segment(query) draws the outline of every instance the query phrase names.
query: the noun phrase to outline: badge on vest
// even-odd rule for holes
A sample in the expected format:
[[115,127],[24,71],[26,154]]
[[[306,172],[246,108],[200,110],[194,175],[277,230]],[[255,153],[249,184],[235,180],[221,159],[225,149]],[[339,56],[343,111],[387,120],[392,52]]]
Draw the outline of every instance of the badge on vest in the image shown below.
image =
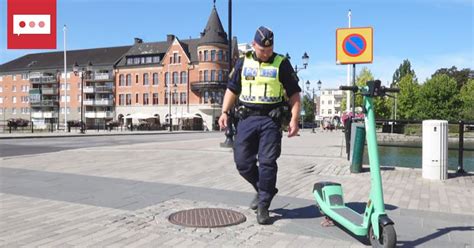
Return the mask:
[[273,68],[271,69],[261,69],[260,74],[260,76],[265,77],[276,78],[277,74],[277,69],[273,69]]
[[256,68],[246,67],[244,68],[243,69],[243,74],[246,80],[255,80],[255,78],[257,75],[258,69]]

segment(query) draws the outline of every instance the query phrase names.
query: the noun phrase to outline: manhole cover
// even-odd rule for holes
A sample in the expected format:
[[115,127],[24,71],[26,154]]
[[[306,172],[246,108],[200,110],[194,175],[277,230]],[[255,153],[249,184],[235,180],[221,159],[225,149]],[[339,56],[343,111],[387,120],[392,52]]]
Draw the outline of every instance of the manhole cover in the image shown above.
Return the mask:
[[232,225],[236,225],[242,223],[246,221],[246,217],[242,214],[238,212],[232,210],[216,208],[199,208],[195,209],[185,210],[174,213],[169,216],[169,221],[174,224],[189,227],[201,227],[205,228],[218,227],[223,227]]

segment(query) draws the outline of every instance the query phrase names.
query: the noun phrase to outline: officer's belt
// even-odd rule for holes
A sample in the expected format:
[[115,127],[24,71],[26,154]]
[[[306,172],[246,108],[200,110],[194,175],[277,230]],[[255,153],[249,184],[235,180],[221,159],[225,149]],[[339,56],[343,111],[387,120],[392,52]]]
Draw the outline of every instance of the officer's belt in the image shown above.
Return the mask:
[[268,116],[270,111],[273,109],[267,110],[266,109],[264,110],[246,108],[248,109],[246,111],[248,116]]

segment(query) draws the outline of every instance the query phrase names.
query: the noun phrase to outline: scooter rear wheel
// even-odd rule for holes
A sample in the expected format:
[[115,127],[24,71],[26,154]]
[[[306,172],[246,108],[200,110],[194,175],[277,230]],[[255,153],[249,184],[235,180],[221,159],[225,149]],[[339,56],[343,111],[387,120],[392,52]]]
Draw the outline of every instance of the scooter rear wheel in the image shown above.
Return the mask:
[[394,226],[391,224],[381,227],[379,227],[382,232],[380,233],[378,240],[374,235],[372,226],[370,227],[369,234],[369,239],[372,246],[373,247],[381,248],[379,247],[387,248],[391,248],[396,246],[396,232]]

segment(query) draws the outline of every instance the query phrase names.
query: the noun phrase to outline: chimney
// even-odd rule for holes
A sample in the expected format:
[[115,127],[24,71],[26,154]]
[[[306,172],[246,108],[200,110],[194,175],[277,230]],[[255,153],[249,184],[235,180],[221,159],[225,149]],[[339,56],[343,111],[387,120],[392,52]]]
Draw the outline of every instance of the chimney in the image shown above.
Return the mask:
[[174,40],[175,36],[176,35],[170,34],[168,34],[167,37],[167,42],[172,42]]
[[140,38],[136,38],[138,37],[134,38],[134,44],[139,44],[143,43],[143,40]]

